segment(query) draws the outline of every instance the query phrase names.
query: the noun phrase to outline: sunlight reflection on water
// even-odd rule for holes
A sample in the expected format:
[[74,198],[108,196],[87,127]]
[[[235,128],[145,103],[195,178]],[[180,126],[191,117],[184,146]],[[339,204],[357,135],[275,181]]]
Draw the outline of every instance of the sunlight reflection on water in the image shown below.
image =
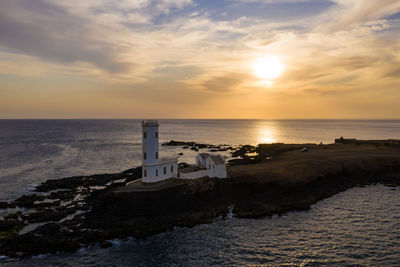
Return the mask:
[[[140,165],[141,161],[141,131],[140,120],[0,120],[0,187],[8,189],[0,192],[0,200],[6,200],[14,198],[32,188],[39,183],[50,178],[59,178],[78,175],[87,175],[97,173],[119,172]],[[333,143],[334,139],[342,136],[350,138],[355,137],[361,139],[377,139],[400,138],[400,120],[160,120],[160,143],[171,140],[190,141],[217,145],[221,144],[238,145],[281,142],[286,143]],[[196,153],[189,149],[183,150],[179,147],[169,147],[161,146],[160,153],[164,158],[184,153],[178,157],[180,162],[193,163]]]
[[258,139],[257,143],[276,143],[276,136],[280,134],[278,133],[277,132],[277,127],[274,127],[276,126],[272,124],[270,125],[264,126],[260,126],[258,133]]

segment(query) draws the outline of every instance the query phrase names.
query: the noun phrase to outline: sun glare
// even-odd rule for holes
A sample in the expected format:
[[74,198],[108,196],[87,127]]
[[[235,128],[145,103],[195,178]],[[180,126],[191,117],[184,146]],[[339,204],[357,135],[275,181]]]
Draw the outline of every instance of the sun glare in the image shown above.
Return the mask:
[[258,134],[258,142],[261,143],[272,143],[276,142],[275,138],[275,134],[273,130],[274,129],[268,128],[261,128]]
[[253,73],[259,78],[265,80],[265,81],[267,85],[271,85],[272,83],[271,79],[272,80],[278,77],[282,72],[284,68],[284,67],[279,57],[275,56],[272,56],[268,57],[257,58],[253,64]]

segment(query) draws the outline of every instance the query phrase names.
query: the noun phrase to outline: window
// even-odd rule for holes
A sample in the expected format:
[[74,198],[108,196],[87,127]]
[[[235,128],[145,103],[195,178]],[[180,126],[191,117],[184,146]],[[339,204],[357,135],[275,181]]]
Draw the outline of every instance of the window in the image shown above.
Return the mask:
[[171,173],[173,173],[174,167],[173,169],[173,165],[171,165]]
[[145,151],[143,156],[144,158],[145,161],[147,158],[147,153]]
[[155,156],[157,160],[158,158],[158,152],[156,152],[156,156]]
[[164,166],[163,170],[164,176],[166,174],[167,170],[168,169]]
[[144,171],[144,177],[147,177],[147,172],[145,168]]
[[158,132],[156,130],[155,135],[155,137],[158,138]]
[[156,176],[158,176],[158,169],[156,169]]
[[145,140],[147,137],[147,132],[143,132],[143,136]]

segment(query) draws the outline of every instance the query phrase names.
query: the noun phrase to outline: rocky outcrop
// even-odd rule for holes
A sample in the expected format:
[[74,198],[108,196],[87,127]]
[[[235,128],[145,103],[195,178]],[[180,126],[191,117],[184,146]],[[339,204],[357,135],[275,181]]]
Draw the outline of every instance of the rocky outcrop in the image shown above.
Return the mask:
[[[233,206],[235,216],[241,218],[254,218],[280,214],[293,210],[305,210],[318,201],[351,187],[379,183],[391,186],[400,186],[400,151],[397,147],[362,144],[308,145],[308,153],[303,153],[299,150],[306,145],[290,145],[278,144],[271,146],[260,146],[252,148],[259,154],[273,155],[272,159],[262,160],[255,164],[237,165],[228,168],[229,179],[204,178],[193,180],[180,181],[156,190],[138,191],[121,190],[126,182],[110,183],[123,177],[125,181],[137,179],[142,171],[138,168],[117,174],[111,174],[75,177],[49,181],[38,187],[38,191],[48,191],[46,195],[35,194],[30,196],[24,196],[6,205],[22,206],[35,212],[15,212],[0,222],[0,254],[16,257],[20,257],[60,251],[72,251],[97,241],[103,248],[112,245],[106,240],[131,236],[139,238],[171,229],[175,226],[192,226],[202,223],[209,223],[217,216],[226,217],[228,207]],[[44,224],[31,231],[18,235],[19,230],[26,225],[39,222]]]
[[162,146],[180,146],[184,149],[185,149],[189,148],[193,150],[198,151],[201,149],[208,149],[208,151],[212,152],[223,151],[234,150],[234,148],[226,144],[216,145],[198,143],[191,141],[189,142],[185,141],[181,141],[169,140],[171,141],[162,144]]

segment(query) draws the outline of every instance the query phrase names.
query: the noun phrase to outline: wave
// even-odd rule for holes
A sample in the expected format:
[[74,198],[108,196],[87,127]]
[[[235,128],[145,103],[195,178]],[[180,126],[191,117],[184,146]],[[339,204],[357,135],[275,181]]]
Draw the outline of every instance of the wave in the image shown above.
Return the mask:
[[59,155],[49,157],[45,160],[38,161],[33,163],[27,163],[16,167],[4,168],[2,170],[2,174],[1,178],[8,176],[15,176],[24,172],[29,171],[33,171],[40,168],[47,168],[58,165],[63,164],[63,165],[69,161],[77,157],[78,153],[79,153],[79,149],[73,147],[68,145],[57,144],[56,146],[62,149]]

